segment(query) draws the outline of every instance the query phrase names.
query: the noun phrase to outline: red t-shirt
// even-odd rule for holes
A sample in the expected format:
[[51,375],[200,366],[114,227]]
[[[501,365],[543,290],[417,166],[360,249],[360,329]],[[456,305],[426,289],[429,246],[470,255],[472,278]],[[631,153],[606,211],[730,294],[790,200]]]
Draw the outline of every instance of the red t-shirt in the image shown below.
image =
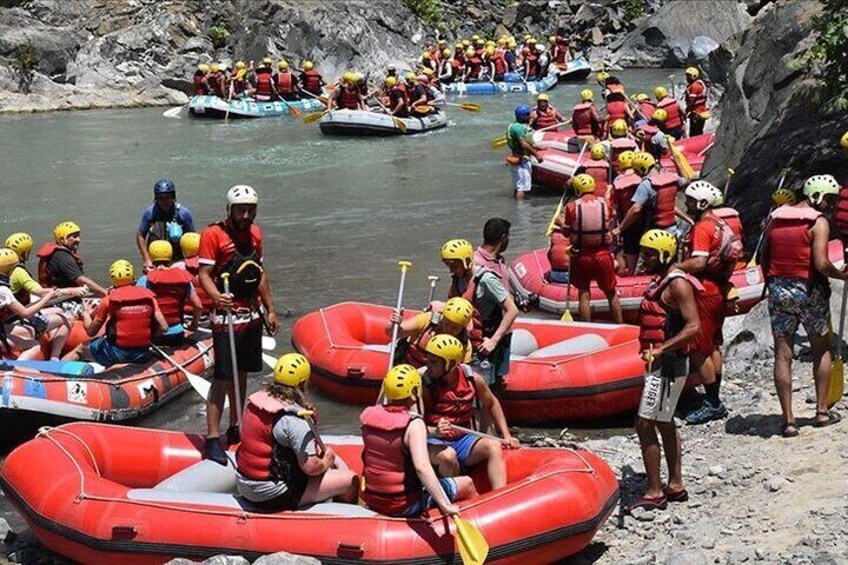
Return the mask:
[[[687,236],[690,257],[707,257],[718,252],[721,243],[720,234],[715,223],[709,219],[718,220],[711,212],[707,212],[695,224],[690,232]],[[714,281],[697,276],[705,288],[705,295],[721,294],[720,288]]]
[[[217,283],[217,271],[221,269],[235,257],[235,243],[228,233],[217,224],[209,225],[202,233],[198,256],[199,265],[214,265],[215,273],[214,279]],[[260,228],[255,223],[250,226],[249,236],[252,240],[256,255],[261,261],[262,255],[262,236]],[[247,300],[241,299],[235,299],[235,308],[245,308],[250,306]],[[233,229],[240,243],[246,243],[248,236],[247,232],[237,232]],[[227,223],[231,225],[228,218]]]

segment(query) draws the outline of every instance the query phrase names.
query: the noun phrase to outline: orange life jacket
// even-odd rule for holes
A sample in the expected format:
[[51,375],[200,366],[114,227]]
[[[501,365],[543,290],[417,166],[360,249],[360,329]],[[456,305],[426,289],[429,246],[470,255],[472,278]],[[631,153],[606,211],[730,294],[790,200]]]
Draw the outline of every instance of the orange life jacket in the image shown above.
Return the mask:
[[576,134],[582,136],[589,136],[594,134],[592,118],[593,112],[593,104],[590,102],[582,102],[576,105],[575,104],[572,114],[572,125]]
[[382,514],[397,515],[402,513],[419,500],[422,494],[420,482],[416,473],[408,450],[403,441],[406,430],[412,420],[420,417],[403,407],[378,405],[366,408],[360,416],[363,445],[362,457],[363,463],[363,475],[365,488],[361,495],[366,504],[373,510]]
[[348,88],[342,87],[342,91],[339,95],[338,101],[338,105],[340,109],[358,110],[360,108],[359,104],[360,96],[356,90],[349,90]]
[[612,195],[613,206],[616,211],[619,222],[622,221],[625,215],[632,205],[632,199],[635,192],[642,179],[637,173],[628,173],[617,176],[614,181]]
[[683,125],[683,117],[678,103],[676,99],[669,97],[667,97],[658,103],[657,108],[664,109],[668,114],[664,123],[664,129],[680,129]]
[[646,177],[650,180],[651,184],[657,195],[657,199],[656,208],[654,212],[653,227],[665,229],[676,224],[675,209],[676,197],[678,189],[677,176],[669,172],[661,171],[655,171]]
[[727,206],[719,208],[715,208],[711,210],[714,215],[727,223],[736,237],[741,241],[743,241],[743,227],[740,216],[737,210]]
[[[686,91],[687,111],[697,114],[707,110],[707,89],[705,84],[702,79],[698,79],[686,86]],[[701,85],[701,93],[693,93],[692,90],[695,85]]]
[[604,248],[608,249],[611,242],[610,228],[607,221],[609,206],[605,198],[597,196],[593,198],[582,197],[575,201],[574,218],[570,226],[570,242],[574,251],[590,253]]
[[288,71],[282,71],[277,74],[276,81],[277,90],[280,95],[294,94],[294,82],[292,73]]
[[594,193],[596,196],[603,197],[605,196],[609,178],[609,163],[605,160],[596,160],[592,159],[587,162],[585,166],[585,173],[591,175],[595,181],[595,189]]
[[556,118],[556,110],[552,106],[548,105],[547,111],[543,111],[537,107],[535,110],[536,114],[535,129],[540,129],[549,127],[554,125],[557,123]]
[[155,308],[155,295],[148,289],[132,285],[128,285],[110,289],[108,293],[109,301],[108,318],[106,334],[112,344],[122,348],[131,349],[148,348],[151,342]]
[[569,253],[571,245],[570,239],[558,231],[552,231],[550,238],[550,247],[547,256],[552,270],[557,271],[569,271],[570,259]]
[[270,97],[273,93],[273,77],[271,73],[267,71],[262,71],[264,72],[257,71],[255,75],[256,85],[256,89],[255,93],[257,96]]

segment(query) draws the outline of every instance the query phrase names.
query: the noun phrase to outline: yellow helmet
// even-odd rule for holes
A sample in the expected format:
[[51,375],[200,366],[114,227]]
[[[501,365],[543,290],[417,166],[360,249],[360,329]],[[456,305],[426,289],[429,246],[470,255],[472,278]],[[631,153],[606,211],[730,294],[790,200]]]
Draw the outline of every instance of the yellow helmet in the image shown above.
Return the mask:
[[483,46],[485,45],[485,41],[482,39],[478,39],[474,42],[479,48],[479,46]]
[[652,120],[662,123],[664,123],[667,118],[667,111],[662,108],[657,108],[652,115]]
[[592,90],[588,89],[585,89],[580,92],[580,96],[581,102],[589,102],[593,101],[594,97],[594,94]]
[[624,150],[618,157],[618,163],[619,167],[622,171],[633,167],[634,159],[636,155],[636,152],[629,150]]
[[397,84],[397,80],[395,76],[390,76],[385,79],[385,85],[390,88],[395,86]]
[[606,72],[604,71],[600,71],[596,76],[596,80],[598,83],[602,83],[611,76]]
[[848,149],[848,132],[846,132],[841,138],[840,142],[842,147]]
[[391,401],[396,401],[405,400],[411,398],[417,401],[420,396],[422,388],[422,382],[421,377],[417,370],[412,366],[407,364],[401,364],[391,368],[383,379],[382,387],[385,398]]
[[208,73],[210,69],[209,65],[202,63],[197,65],[197,70],[204,73]]
[[472,305],[467,299],[460,297],[452,297],[445,303],[442,314],[445,319],[455,325],[461,327],[465,327],[471,319],[473,315],[474,309]]
[[550,44],[555,44],[556,42],[556,36],[552,35],[548,37]]
[[470,45],[470,41],[466,39],[464,39],[461,41],[461,45],[464,47],[468,47]]
[[656,164],[656,160],[650,153],[644,152],[639,152],[633,159],[633,167],[637,173],[643,176]]
[[694,79],[698,79],[700,75],[700,71],[695,67],[688,67],[685,71],[685,75],[693,77]]
[[69,221],[65,221],[55,225],[53,232],[54,239],[56,243],[62,243],[66,237],[75,233],[80,233],[81,229],[76,223]]
[[602,160],[606,158],[606,149],[604,145],[600,143],[596,143],[591,147],[590,155],[593,160]]
[[27,257],[33,246],[33,242],[32,238],[29,234],[22,232],[11,234],[5,241],[5,247],[9,248],[16,252],[20,259],[23,260],[26,255]]
[[113,286],[118,287],[130,285],[135,281],[133,265],[128,260],[121,259],[112,263],[109,269],[109,275]]
[[408,81],[415,81],[416,77],[415,73],[410,71],[405,74],[405,80]]
[[797,199],[795,193],[789,189],[785,188],[781,188],[776,190],[772,193],[772,200],[775,206],[781,206],[787,204],[793,205],[797,203]]
[[449,363],[458,363],[463,361],[465,357],[465,348],[459,339],[449,334],[438,334],[430,339],[425,348],[426,352],[440,358]]
[[550,100],[550,96],[546,93],[542,93],[537,96],[537,101],[545,101],[549,102]]
[[307,381],[311,372],[310,362],[303,355],[296,353],[289,353],[281,356],[276,362],[273,373],[274,383],[292,387],[299,387]]
[[210,71],[213,73],[219,72],[220,68],[219,64],[215,63],[213,63],[210,67]]
[[431,55],[429,51],[425,51],[424,53],[423,51],[422,58],[425,60],[429,60],[431,57]]
[[623,119],[619,118],[619,119],[614,120],[611,126],[611,132],[614,137],[623,137],[627,135],[628,131],[628,127],[627,122]]
[[437,45],[444,45],[448,42],[444,39],[440,39],[437,41]]
[[8,275],[19,263],[19,258],[17,252],[9,248],[0,248],[0,273]]
[[495,41],[490,39],[491,40],[486,40],[485,44],[486,44],[487,48],[489,46],[493,47],[496,46],[496,42]]
[[585,173],[581,173],[572,178],[571,183],[572,186],[577,193],[581,195],[587,193],[594,192],[596,186],[595,179],[590,175]]
[[463,43],[461,42],[455,44],[455,50],[462,50],[464,47]]
[[635,95],[635,100],[640,103],[641,103],[649,99],[648,95],[644,93],[640,93]]
[[469,241],[462,239],[453,239],[446,242],[442,247],[440,251],[440,256],[443,261],[452,260],[461,260],[466,268],[470,267],[472,263],[474,251],[472,245]]
[[[424,68],[420,71],[426,76],[429,77],[434,74],[434,73],[433,69],[429,68]],[[420,79],[420,75],[418,78]]]
[[266,57],[262,59],[262,64],[266,66],[269,66],[273,64],[273,60],[269,57]]
[[654,96],[656,100],[660,100],[668,96],[668,92],[666,88],[663,86],[659,86],[654,89]]
[[148,251],[150,258],[153,263],[164,262],[170,262],[173,257],[173,248],[170,242],[163,240],[153,240],[148,247]]
[[198,255],[200,243],[200,234],[196,232],[187,232],[182,235],[179,242],[184,258],[191,258]]
[[508,42],[508,47],[511,49],[513,49],[517,47],[517,42],[514,38],[510,38]]
[[306,71],[312,70],[314,67],[314,63],[308,60],[303,63],[303,69]]
[[246,66],[244,62],[242,61],[237,61],[235,65],[235,68],[239,70],[244,69]]
[[487,55],[491,56],[495,54],[495,47],[493,46],[487,46],[486,51]]
[[451,53],[450,49],[445,48],[442,52],[442,56],[447,59],[448,58],[453,54]]
[[479,40],[480,38],[481,37],[477,34],[473,34],[471,39],[475,42]]
[[651,229],[641,236],[639,246],[655,250],[659,253],[659,261],[663,264],[670,264],[676,255],[677,251],[677,240],[675,236],[666,230],[658,229]]
[[288,64],[287,61],[284,60],[280,60],[278,63],[278,68],[282,70],[283,70],[288,68]]
[[466,57],[472,57],[475,53],[474,49],[469,47],[470,48],[466,49],[465,54]]
[[528,33],[525,33],[523,36],[523,40],[526,41],[530,40],[532,38],[532,34]]

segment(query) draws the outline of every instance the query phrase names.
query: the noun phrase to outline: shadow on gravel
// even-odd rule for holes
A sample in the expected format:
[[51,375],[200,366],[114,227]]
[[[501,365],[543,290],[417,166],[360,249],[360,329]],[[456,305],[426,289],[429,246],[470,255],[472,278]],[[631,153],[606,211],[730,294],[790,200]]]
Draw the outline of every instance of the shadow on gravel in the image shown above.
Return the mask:
[[780,414],[772,414],[766,415],[754,414],[743,416],[737,415],[728,419],[725,424],[725,432],[732,435],[744,435],[760,437],[766,439],[775,436],[780,436],[781,430],[782,418]]
[[559,562],[559,565],[589,565],[596,562],[603,557],[609,548],[607,545],[602,542],[593,542],[582,551],[579,553]]

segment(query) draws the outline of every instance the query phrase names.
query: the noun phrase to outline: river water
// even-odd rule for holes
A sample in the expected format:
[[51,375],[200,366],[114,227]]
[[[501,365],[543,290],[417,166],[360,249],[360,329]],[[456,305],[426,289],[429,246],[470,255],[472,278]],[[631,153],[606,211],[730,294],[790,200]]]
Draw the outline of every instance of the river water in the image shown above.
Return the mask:
[[[70,219],[82,225],[82,252],[88,275],[105,284],[108,265],[117,258],[128,258],[140,267],[134,236],[141,210],[151,201],[154,180],[167,175],[176,181],[179,200],[190,208],[199,227],[224,217],[226,189],[235,184],[251,184],[261,196],[257,220],[265,234],[265,259],[278,309],[291,314],[282,320],[277,353],[290,352],[289,331],[297,317],[320,307],[349,299],[393,305],[396,295],[399,259],[409,259],[414,265],[407,282],[406,305],[419,308],[427,300],[427,274],[441,275],[437,296],[447,293],[449,277],[437,254],[444,240],[460,236],[479,244],[485,219],[500,215],[513,223],[509,255],[547,245],[544,229],[557,201],[554,195],[534,197],[519,206],[512,198],[509,171],[503,164],[506,151],[492,151],[489,141],[504,132],[516,104],[532,100],[529,96],[474,97],[484,108],[479,114],[448,107],[451,123],[445,130],[404,138],[371,139],[323,137],[317,126],[286,118],[228,122],[163,118],[161,108],[16,116],[0,119],[0,138],[5,140],[0,158],[4,189],[0,235],[27,230],[39,243],[49,238],[54,223]],[[162,410],[140,421],[139,425],[199,432],[205,429],[201,399],[190,392]],[[359,409],[334,402],[313,393],[321,410],[322,430],[345,433],[357,431]],[[631,92],[652,92],[654,86],[668,81],[668,71],[650,70],[619,73]],[[552,103],[567,116],[585,84],[557,86],[551,93]]]

